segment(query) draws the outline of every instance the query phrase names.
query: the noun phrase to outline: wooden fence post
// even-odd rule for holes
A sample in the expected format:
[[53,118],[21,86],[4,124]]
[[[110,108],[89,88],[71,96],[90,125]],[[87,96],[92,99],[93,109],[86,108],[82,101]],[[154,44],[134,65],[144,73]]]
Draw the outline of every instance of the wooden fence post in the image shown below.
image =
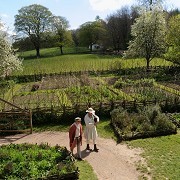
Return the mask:
[[31,135],[33,130],[32,127],[32,112],[33,111],[29,110],[30,123],[30,133]]
[[122,105],[122,106],[125,110],[126,106],[126,100],[123,100]]
[[138,108],[137,107],[137,101],[135,99],[133,103],[134,109]]

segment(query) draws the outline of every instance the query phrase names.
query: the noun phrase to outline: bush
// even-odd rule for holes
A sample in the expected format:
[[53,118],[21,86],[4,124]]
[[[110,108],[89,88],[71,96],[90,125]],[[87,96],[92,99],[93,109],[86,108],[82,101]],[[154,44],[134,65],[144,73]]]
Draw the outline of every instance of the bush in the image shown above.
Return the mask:
[[161,113],[161,108],[157,105],[155,106],[147,106],[144,108],[138,111],[138,113],[130,113],[125,110],[121,109],[123,108],[118,109],[114,109],[111,113],[111,122],[116,132],[116,135],[118,131],[118,136],[123,140],[142,138],[151,137],[162,135],[166,135],[170,134],[177,133],[177,129],[175,125],[172,122],[165,114]]

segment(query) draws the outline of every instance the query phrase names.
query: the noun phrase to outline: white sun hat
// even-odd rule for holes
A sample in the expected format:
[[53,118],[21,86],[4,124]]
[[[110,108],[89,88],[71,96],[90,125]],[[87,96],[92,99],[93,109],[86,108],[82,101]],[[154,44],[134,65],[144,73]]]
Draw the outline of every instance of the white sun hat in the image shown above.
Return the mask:
[[89,108],[85,111],[91,113],[95,113],[95,109],[94,111],[93,108]]
[[79,117],[77,117],[76,116],[75,121],[81,121],[81,118]]

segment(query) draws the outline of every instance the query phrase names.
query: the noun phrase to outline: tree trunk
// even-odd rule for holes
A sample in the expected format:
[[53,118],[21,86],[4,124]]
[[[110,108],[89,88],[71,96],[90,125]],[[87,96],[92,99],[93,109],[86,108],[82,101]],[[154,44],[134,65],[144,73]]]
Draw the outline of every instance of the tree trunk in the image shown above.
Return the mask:
[[150,70],[150,59],[146,59],[147,65],[146,69],[148,73]]
[[92,52],[92,46],[93,44],[91,42],[90,48],[90,52]]
[[63,53],[63,47],[64,46],[60,45],[61,56]]
[[39,58],[40,56],[40,48],[38,46],[36,49],[36,57]]

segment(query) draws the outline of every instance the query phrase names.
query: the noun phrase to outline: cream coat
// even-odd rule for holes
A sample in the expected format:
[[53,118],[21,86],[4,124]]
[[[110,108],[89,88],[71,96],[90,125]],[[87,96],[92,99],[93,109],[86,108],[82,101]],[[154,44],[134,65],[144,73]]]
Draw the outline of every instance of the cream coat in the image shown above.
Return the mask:
[[89,139],[95,140],[97,137],[98,136],[95,123],[94,120],[94,118],[97,118],[97,122],[99,122],[99,117],[96,115],[94,113],[92,117],[89,117],[88,113],[87,113],[84,118],[85,123],[86,127],[85,128],[84,135],[87,140],[91,140]]

